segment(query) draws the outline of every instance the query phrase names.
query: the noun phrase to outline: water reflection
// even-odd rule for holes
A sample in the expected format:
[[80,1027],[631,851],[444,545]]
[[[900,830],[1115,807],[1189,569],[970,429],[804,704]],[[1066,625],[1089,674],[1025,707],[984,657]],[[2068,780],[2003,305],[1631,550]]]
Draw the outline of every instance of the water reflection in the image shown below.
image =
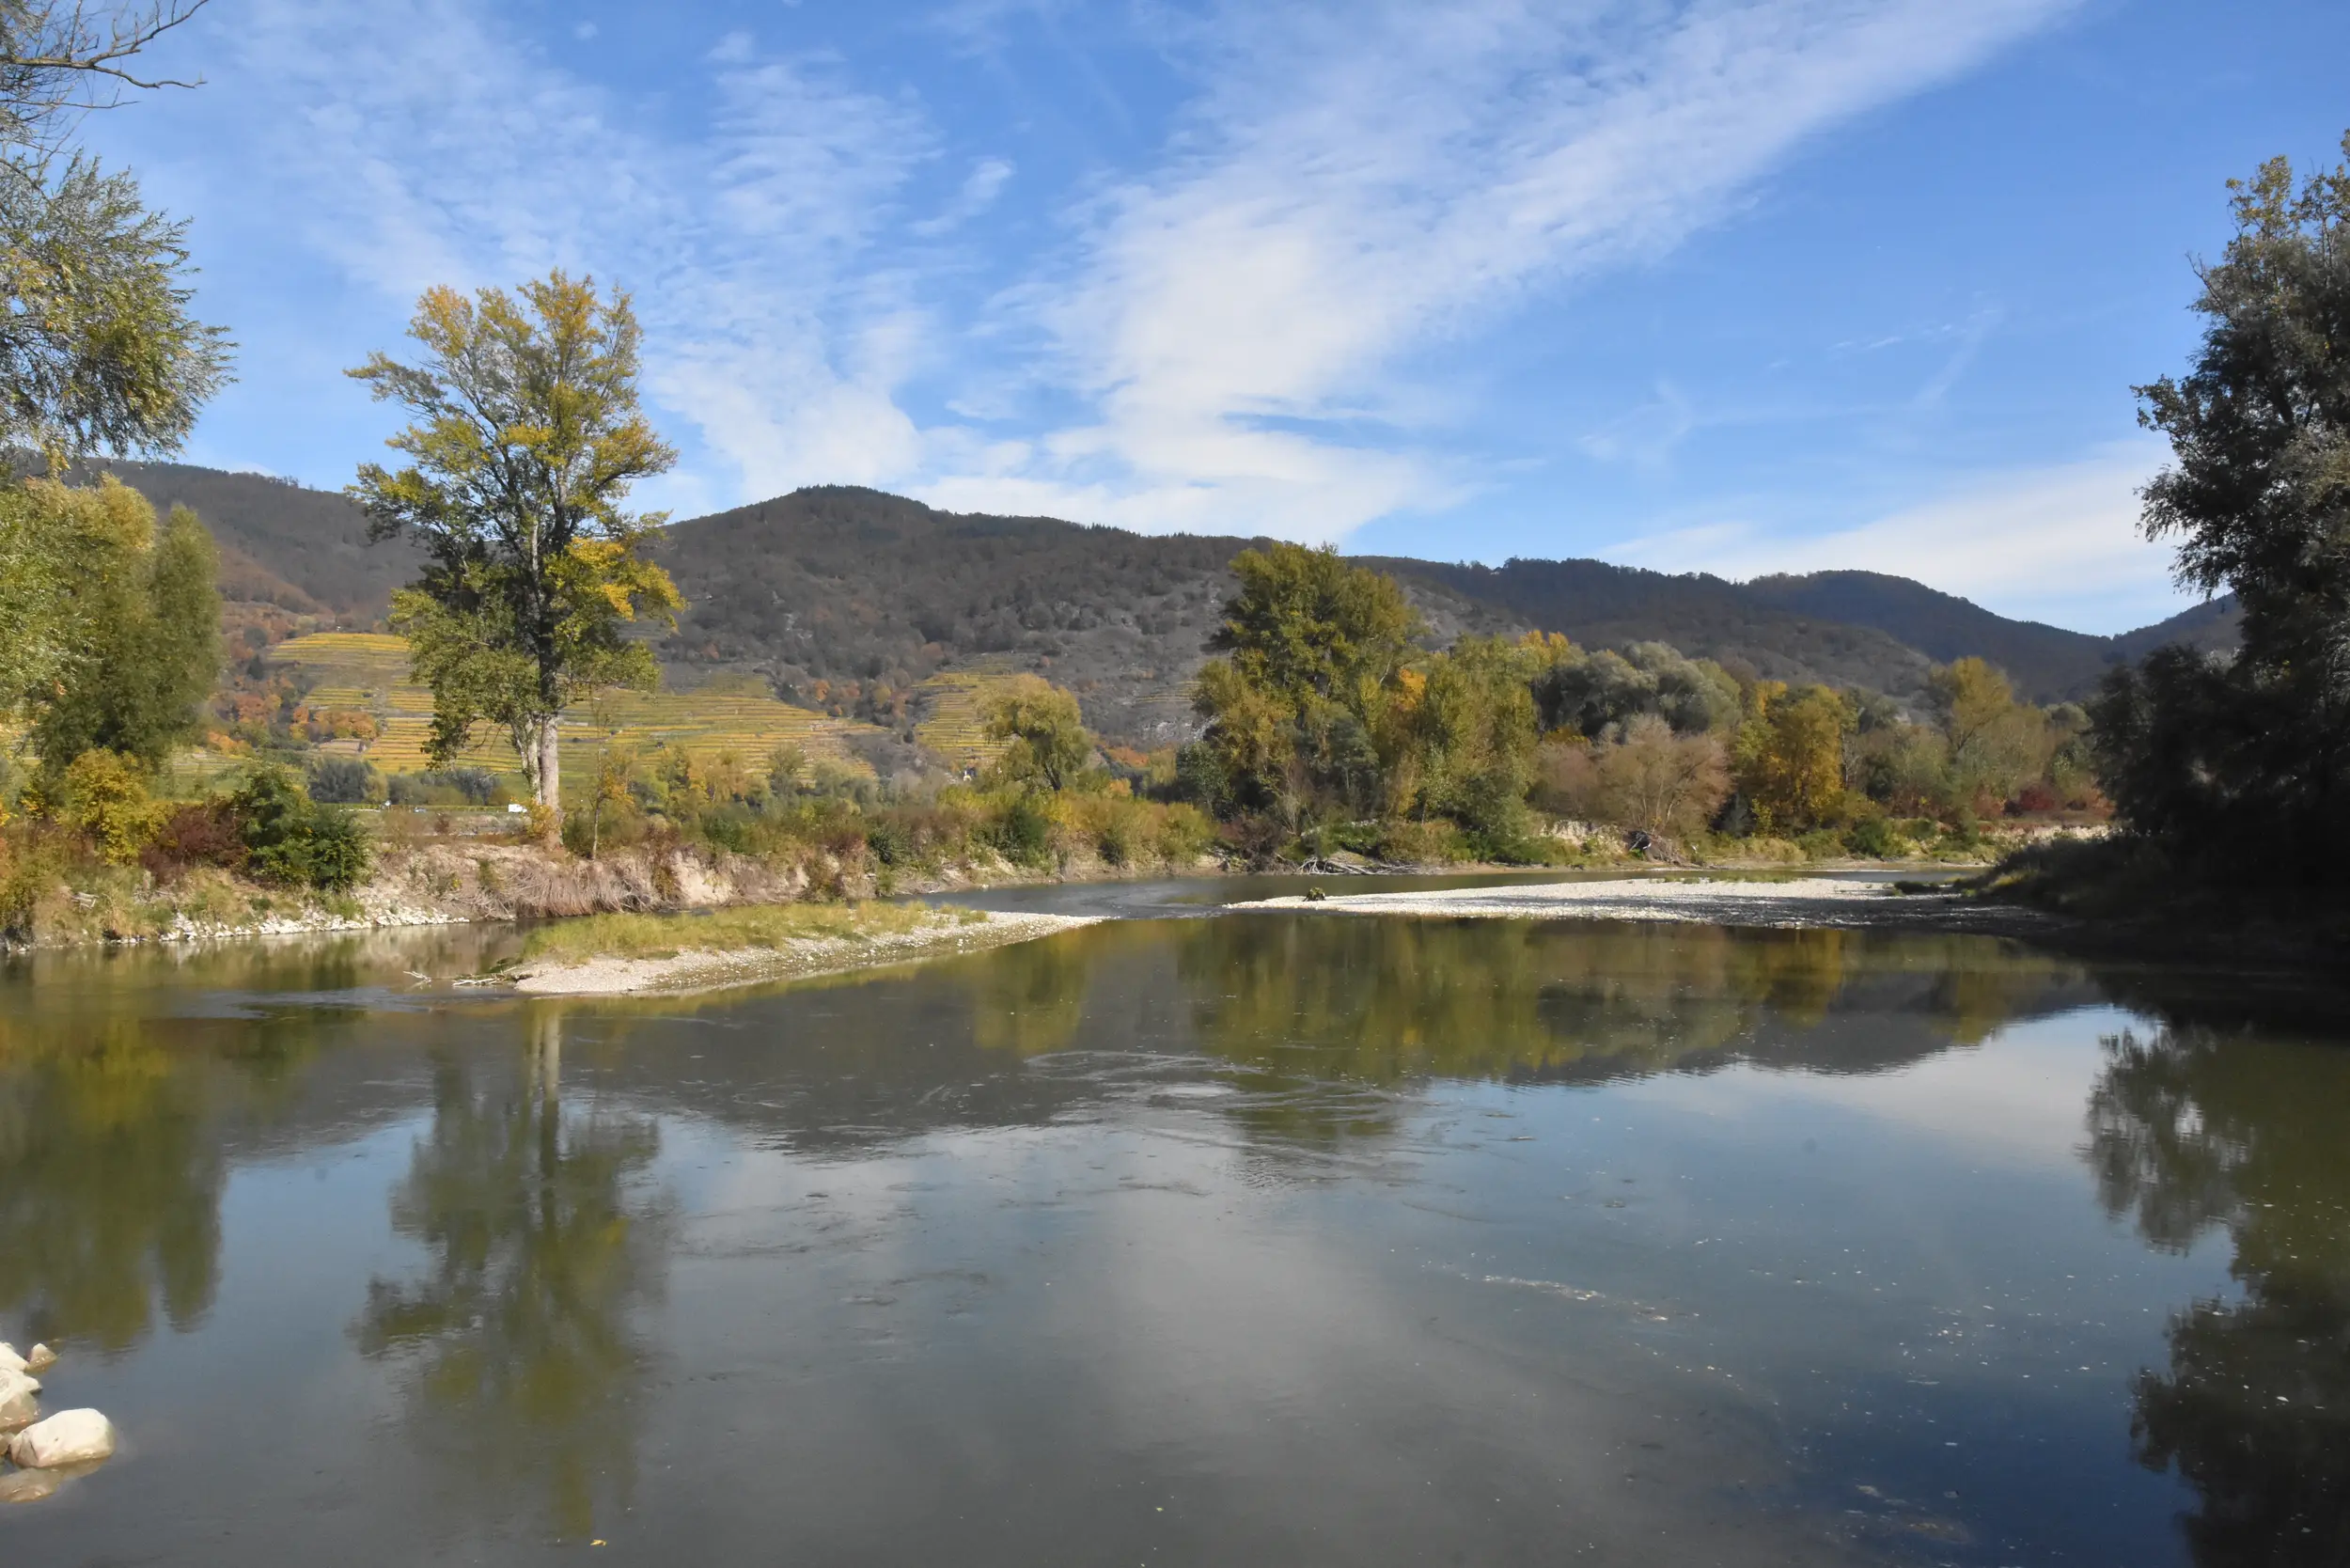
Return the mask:
[[[1982,1038],[2013,1017],[2093,1000],[2094,988],[2076,964],[1970,938],[1898,938],[1850,931],[1735,931],[1716,927],[1513,922],[1228,917],[1181,928],[1178,964],[1200,1046],[1244,1069],[1244,1082],[1269,1091],[1286,1081],[1388,1087],[1431,1078],[1590,1083],[1670,1071],[1710,1071],[1742,1060],[1822,1072],[1880,1071]],[[1391,1118],[1355,1099],[1291,1097],[1239,1108],[1265,1131],[1292,1136],[1375,1130]]]
[[158,1309],[175,1326],[187,1327],[211,1306],[218,1281],[219,1199],[227,1166],[211,1121],[212,1094],[201,1064],[158,1048],[136,1024],[117,1020],[50,1050],[8,1049],[0,1081],[0,1311],[22,1314],[27,1334],[119,1352],[148,1333]]
[[2182,1526],[2201,1568],[2350,1562],[2350,1155],[2341,1119],[2350,1101],[2350,1055],[2338,1048],[2282,1044],[2186,1023],[2107,1040],[2107,1065],[2090,1105],[2088,1151],[2103,1201],[2116,1217],[2130,1216],[2154,1246],[2182,1251],[2211,1229],[2229,1232],[2241,1301],[2199,1300],[2170,1318],[2168,1370],[2139,1374],[2132,1433],[2136,1453],[2149,1468],[2175,1467],[2201,1499]]
[[635,1313],[658,1289],[668,1206],[642,1179],[660,1146],[656,1121],[603,1105],[567,1112],[561,1093],[563,1018],[552,1006],[533,1013],[521,1066],[445,1051],[433,1062],[431,1123],[392,1200],[393,1228],[431,1253],[430,1269],[414,1280],[373,1280],[355,1335],[365,1354],[412,1362],[410,1392],[415,1435],[462,1483],[501,1493],[525,1487],[540,1493],[556,1534],[578,1539],[627,1506],[634,1479],[633,1433],[648,1360]]

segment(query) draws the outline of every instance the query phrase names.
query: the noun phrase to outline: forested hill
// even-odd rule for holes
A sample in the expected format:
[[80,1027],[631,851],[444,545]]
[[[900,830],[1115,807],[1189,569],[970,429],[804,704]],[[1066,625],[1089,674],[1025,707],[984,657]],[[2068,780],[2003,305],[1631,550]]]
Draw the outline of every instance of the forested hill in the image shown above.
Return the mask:
[[415,576],[422,555],[405,543],[369,547],[361,509],[343,495],[258,474],[227,472],[192,465],[110,461],[97,465],[140,491],[162,511],[185,503],[207,523],[222,550],[222,591],[232,600],[272,604],[297,613],[368,625],[387,612],[391,591]]
[[[692,606],[665,656],[685,675],[697,668],[760,671],[794,700],[884,717],[925,676],[972,666],[1038,670],[1081,693],[1090,719],[1114,737],[1147,743],[1167,738],[1188,720],[1183,691],[1230,584],[1226,563],[1251,541],[1237,538],[1141,535],[1049,519],[952,514],[871,490],[822,486],[672,526],[660,550]],[[2044,701],[2084,694],[2107,664],[2173,639],[2218,649],[2232,645],[2234,611],[2224,600],[2113,639],[2010,619],[1904,578],[1847,571],[1735,583],[1700,573],[1674,575],[1585,560],[1514,560],[1498,569],[1374,557],[1364,561],[1402,577],[1441,644],[1464,632],[1559,631],[1591,647],[1654,639],[1780,679],[1862,685],[1915,700],[1932,664],[1976,653],[2005,668],[2023,696]],[[230,596],[363,627],[382,618],[391,588],[414,574],[416,557],[407,546],[368,547],[362,516],[346,498],[258,476],[169,464],[108,464],[161,505],[186,501],[220,539]]]
[[[659,553],[690,604],[669,656],[683,663],[761,669],[788,698],[880,718],[895,717],[890,699],[939,670],[979,666],[1039,671],[1080,695],[1089,722],[1110,737],[1151,745],[1174,740],[1191,729],[1187,685],[1234,584],[1228,562],[1253,541],[1235,537],[1149,536],[1055,520],[945,513],[910,500],[861,488],[821,487],[672,526]],[[1523,631],[1519,619],[1429,584],[1413,594],[1440,645],[1465,632]]]

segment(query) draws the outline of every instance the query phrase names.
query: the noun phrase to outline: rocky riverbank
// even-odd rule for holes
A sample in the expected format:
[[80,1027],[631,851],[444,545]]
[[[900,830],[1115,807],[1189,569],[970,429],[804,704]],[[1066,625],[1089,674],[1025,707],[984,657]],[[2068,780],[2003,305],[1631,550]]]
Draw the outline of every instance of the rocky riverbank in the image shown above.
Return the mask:
[[[769,910],[740,910],[714,917],[631,917],[624,923],[589,921],[514,965],[504,977],[523,993],[554,996],[672,995],[900,964],[1006,946],[1095,923],[1094,917],[870,905],[854,910],[822,910],[801,906]],[[610,931],[608,947],[597,943],[599,924]]]
[[1916,884],[1808,877],[1780,879],[1657,876],[1636,879],[1389,893],[1304,895],[1260,901],[1235,908],[1341,914],[1467,917],[1668,921],[1792,928],[1841,927],[1960,930],[2002,934],[2036,934],[2061,922],[2037,911],[1976,902],[1955,889],[1921,888]]

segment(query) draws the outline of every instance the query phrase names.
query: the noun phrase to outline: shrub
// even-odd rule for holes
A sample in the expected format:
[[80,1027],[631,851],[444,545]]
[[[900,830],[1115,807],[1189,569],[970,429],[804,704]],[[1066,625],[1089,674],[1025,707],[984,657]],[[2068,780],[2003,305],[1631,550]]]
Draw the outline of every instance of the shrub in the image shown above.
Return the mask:
[[92,749],[80,754],[63,774],[59,816],[64,824],[83,835],[101,856],[115,865],[134,863],[162,820],[163,809],[151,799],[140,771],[130,760],[115,752]]
[[325,757],[313,760],[308,771],[308,793],[313,802],[350,805],[366,804],[384,800],[385,792],[383,779],[374,768],[362,758]]
[[355,817],[346,809],[312,801],[282,768],[256,768],[227,801],[239,824],[250,871],[265,880],[339,891],[354,885],[366,874],[368,857],[368,840]]
[[1051,864],[1052,820],[1035,799],[1023,794],[1007,801],[977,835],[980,842],[1014,864],[1039,868]]
[[1901,841],[1890,821],[1880,813],[1863,812],[1843,834],[1843,843],[1853,854],[1873,858],[1887,858],[1894,855]]
[[169,877],[190,867],[212,866],[233,871],[243,868],[248,855],[239,822],[227,800],[215,799],[172,807],[165,814],[140,858],[148,870],[160,877]]
[[874,858],[884,866],[901,869],[916,862],[918,853],[915,833],[908,823],[890,816],[878,816],[868,821],[865,830],[867,843]]
[[1464,858],[1458,831],[1449,821],[1416,822],[1398,820],[1384,823],[1379,847],[1380,859],[1405,864],[1443,864]]
[[395,805],[420,806],[498,805],[499,780],[490,770],[477,767],[457,767],[394,776],[388,782],[389,800]]

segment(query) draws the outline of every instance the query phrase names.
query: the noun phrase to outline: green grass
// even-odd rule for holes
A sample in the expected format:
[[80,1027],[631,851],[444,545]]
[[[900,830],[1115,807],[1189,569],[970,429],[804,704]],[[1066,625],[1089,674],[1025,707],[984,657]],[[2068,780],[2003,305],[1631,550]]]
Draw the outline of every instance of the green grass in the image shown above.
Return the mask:
[[906,934],[935,926],[965,926],[985,922],[984,914],[969,909],[943,910],[916,903],[868,904],[785,904],[723,908],[705,915],[615,914],[579,917],[536,931],[527,939],[522,962],[584,963],[599,959],[668,959],[686,951],[734,951],[775,949],[800,940],[868,941],[877,937]]

